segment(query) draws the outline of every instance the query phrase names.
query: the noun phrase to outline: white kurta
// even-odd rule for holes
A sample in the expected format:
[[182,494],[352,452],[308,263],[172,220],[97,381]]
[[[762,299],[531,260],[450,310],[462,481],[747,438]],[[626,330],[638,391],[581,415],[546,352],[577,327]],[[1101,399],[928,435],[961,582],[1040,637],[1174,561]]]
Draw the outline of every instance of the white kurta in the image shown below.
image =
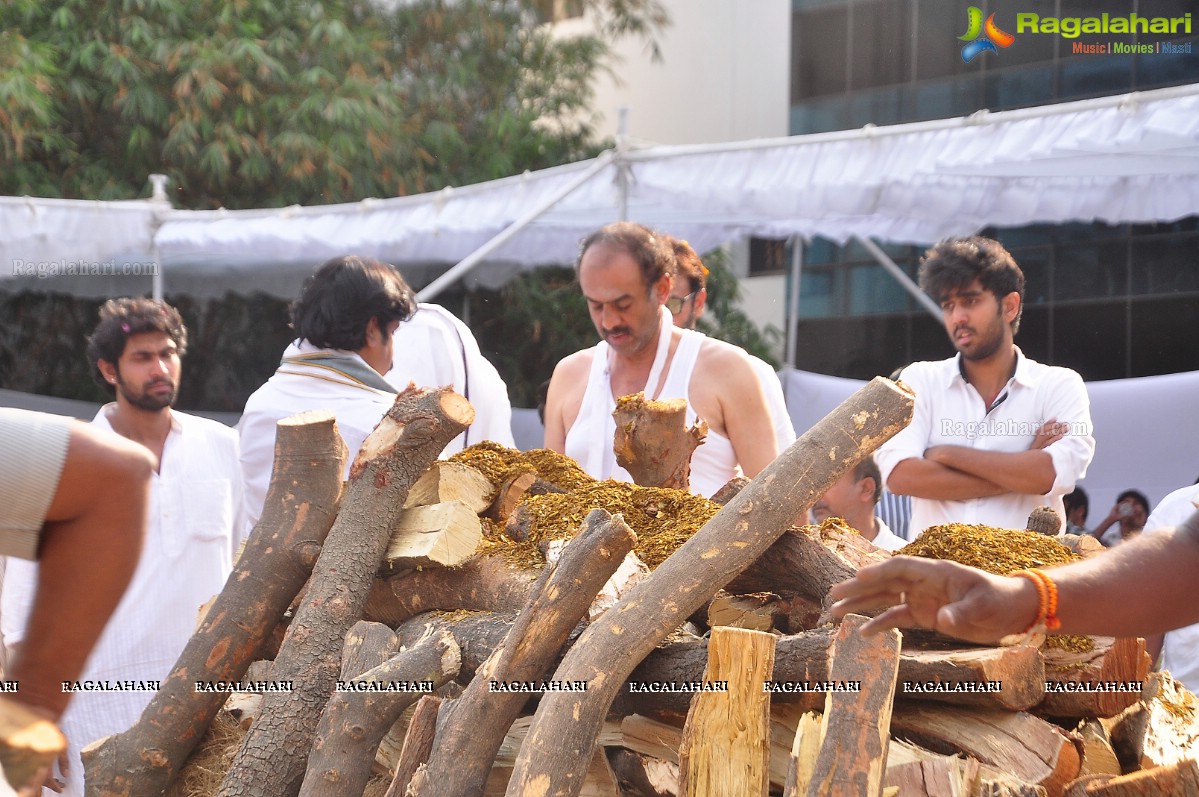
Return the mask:
[[[172,410],[172,428],[166,441],[159,471],[153,478],[146,536],[141,556],[131,582],[89,659],[82,679],[94,681],[160,681],[165,679],[193,633],[199,607],[222,589],[231,570],[232,555],[242,540],[237,533],[243,526],[239,517],[242,502],[237,435],[232,429],[213,421]],[[65,795],[82,795],[83,771],[78,752],[90,742],[131,727],[153,696],[153,691],[75,692],[60,724],[68,740],[71,771]],[[6,643],[22,641],[37,579],[37,563],[10,558],[3,588],[3,618]],[[106,414],[113,405],[105,406],[92,423],[111,431]]]
[[[1193,692],[1199,691],[1199,623],[1165,633],[1162,654],[1161,669],[1166,670]],[[1179,525],[1199,509],[1199,484],[1173,491],[1161,501],[1147,520],[1144,533],[1150,534]]]
[[[343,478],[348,477],[349,469],[364,440],[394,403],[395,394],[369,386],[326,368],[295,363],[281,363],[275,374],[247,400],[238,428],[240,439],[240,458],[245,490],[246,535],[261,516],[273,466],[276,425],[279,420],[304,411],[324,409],[334,412],[338,429],[347,447],[348,454]],[[326,350],[298,341],[285,350],[284,357],[328,352],[352,358],[365,368],[371,367],[354,352]]]
[[394,336],[393,366],[384,378],[401,391],[413,382],[420,387],[451,386],[470,401],[475,410],[475,420],[466,432],[454,439],[442,453],[447,456],[487,439],[508,447],[515,447],[511,425],[511,407],[506,385],[493,365],[482,354],[469,328],[455,316],[438,305],[420,303],[414,316],[400,324]]

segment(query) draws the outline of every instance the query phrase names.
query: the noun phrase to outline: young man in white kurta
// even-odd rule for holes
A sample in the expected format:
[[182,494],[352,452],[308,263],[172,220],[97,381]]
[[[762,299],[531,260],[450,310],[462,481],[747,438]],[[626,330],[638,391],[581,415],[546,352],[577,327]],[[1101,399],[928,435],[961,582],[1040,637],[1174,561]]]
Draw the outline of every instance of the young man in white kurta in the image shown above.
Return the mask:
[[1004,528],[1024,528],[1031,510],[1045,504],[1064,514],[1061,497],[1072,491],[1090,463],[1094,449],[1088,397],[1080,376],[1070,369],[1042,365],[1026,357],[1013,343],[1022,310],[1024,277],[1009,253],[997,241],[975,237],[944,241],[927,251],[920,268],[920,286],[941,305],[945,328],[959,355],[944,361],[914,363],[903,370],[899,378],[916,392],[912,423],[880,448],[875,456],[888,490],[912,496],[912,537],[930,526],[949,523],[983,524]]
[[[1147,638],[1146,645],[1152,658],[1160,650],[1161,654],[1160,669],[1169,672],[1193,692],[1199,691],[1199,623],[1171,631],[1155,636]],[[1144,534],[1151,535],[1180,525],[1199,510],[1199,484],[1176,490],[1165,497],[1153,511],[1145,525]]]
[[[741,349],[674,326],[664,305],[669,297],[674,256],[665,240],[642,225],[623,222],[604,227],[584,240],[578,267],[579,283],[602,344],[565,357],[556,367],[547,392],[545,447],[578,458],[582,467],[598,479],[613,477],[617,472],[612,448],[614,431],[611,410],[617,397],[643,392],[648,399],[687,398],[690,418],[700,416],[709,426],[708,440],[692,456],[692,492],[710,495],[740,470],[753,478],[777,456],[778,449],[770,416],[759,380]],[[711,456],[711,468],[703,461]]]
[[[140,442],[157,455],[159,467],[151,482],[151,497],[142,552],[134,576],[95,648],[60,725],[69,742],[70,769],[64,794],[83,795],[83,771],[78,752],[90,742],[130,728],[153,697],[157,682],[165,679],[194,631],[198,609],[224,587],[240,537],[242,496],[236,432],[220,423],[172,410],[179,374],[179,355],[187,338],[141,330],[157,304],[140,299],[108,302],[92,342],[124,326],[124,350],[112,360],[92,359],[93,367],[115,391],[117,401],[101,408],[92,425]],[[37,576],[37,564],[11,559],[3,590],[3,619],[6,644],[21,643]],[[183,328],[174,310],[162,305],[169,329]]]

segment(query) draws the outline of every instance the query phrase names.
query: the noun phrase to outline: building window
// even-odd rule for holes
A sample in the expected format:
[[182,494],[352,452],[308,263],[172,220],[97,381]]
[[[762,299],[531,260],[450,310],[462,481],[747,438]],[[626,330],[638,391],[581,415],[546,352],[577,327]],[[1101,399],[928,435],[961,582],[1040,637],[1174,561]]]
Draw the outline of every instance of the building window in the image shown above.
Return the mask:
[[789,263],[787,239],[750,238],[748,273],[750,277],[782,274],[787,271]]

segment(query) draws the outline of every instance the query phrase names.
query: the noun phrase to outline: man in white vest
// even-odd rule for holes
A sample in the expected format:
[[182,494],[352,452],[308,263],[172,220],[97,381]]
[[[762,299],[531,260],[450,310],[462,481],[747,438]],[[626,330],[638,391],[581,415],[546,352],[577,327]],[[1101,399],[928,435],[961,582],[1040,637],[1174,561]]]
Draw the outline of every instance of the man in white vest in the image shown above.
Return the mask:
[[616,465],[613,445],[615,426],[612,415],[617,397],[643,392],[648,399],[686,398],[688,424],[701,417],[710,429],[705,442],[696,449],[691,462],[691,491],[710,496],[735,475],[755,476],[777,456],[778,446],[762,387],[744,351],[732,345],[674,325],[666,303],[670,296],[675,256],[666,238],[640,224],[621,222],[604,227],[583,239],[577,270],[580,287],[601,342],[596,346],[565,357],[556,367],[547,394],[545,447],[574,458],[591,476],[632,481],[626,471]]

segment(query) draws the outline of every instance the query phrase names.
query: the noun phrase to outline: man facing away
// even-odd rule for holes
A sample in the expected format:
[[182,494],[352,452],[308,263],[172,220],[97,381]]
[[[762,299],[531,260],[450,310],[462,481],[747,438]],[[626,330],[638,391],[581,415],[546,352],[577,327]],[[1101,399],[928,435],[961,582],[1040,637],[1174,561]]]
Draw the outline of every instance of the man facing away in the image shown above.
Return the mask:
[[912,528],[915,535],[929,526],[954,522],[1024,529],[1031,510],[1046,503],[1064,515],[1062,499],[1084,475],[1094,453],[1089,401],[1082,379],[1070,369],[1042,365],[1026,357],[1013,342],[1022,312],[1024,276],[1012,257],[998,242],[978,236],[941,242],[926,252],[919,270],[920,287],[940,304],[946,330],[958,354],[945,361],[912,363],[899,376],[915,391],[914,417],[910,425],[881,447],[875,456],[889,491],[913,496]]
[[[151,477],[150,505],[142,554],[128,588],[89,659],[81,680],[102,683],[135,682],[135,690],[77,692],[63,717],[62,727],[69,743],[69,769],[65,794],[83,795],[79,750],[95,740],[131,727],[153,696],[153,683],[165,679],[192,634],[199,607],[224,587],[240,537],[242,500],[236,433],[221,424],[174,410],[187,334],[177,310],[165,304],[142,298],[111,299],[100,309],[100,320],[88,344],[87,355],[94,378],[116,401],[101,408],[92,425],[138,443],[158,459],[157,473]],[[34,565],[12,561],[4,585],[5,639],[18,644],[38,630],[36,617],[27,624],[28,604],[36,574]]]
[[876,514],[875,510],[882,493],[882,478],[873,456],[867,456],[852,470],[846,473],[816,501],[811,510],[813,521],[819,523],[829,517],[840,517],[845,520],[847,525],[876,546],[888,551],[896,551],[905,546],[907,541],[895,535]]
[[615,462],[613,411],[616,398],[643,391],[648,399],[686,398],[688,423],[698,417],[706,421],[710,430],[704,443],[697,448],[691,460],[691,491],[710,496],[735,475],[755,476],[778,455],[772,420],[758,379],[742,350],[692,331],[675,327],[665,306],[670,294],[674,256],[665,239],[642,225],[622,221],[605,227],[583,239],[577,270],[580,287],[601,342],[595,347],[572,354],[558,363],[550,382],[547,398],[545,447],[574,458],[592,477],[632,480]]
[[[675,254],[675,273],[667,306],[671,313],[675,326],[694,331],[706,308],[707,294],[706,285],[709,272],[696,252],[687,242],[670,236],[664,236]],[[788,410],[778,375],[768,363],[753,355],[744,352],[760,381],[772,419],[779,452],[783,451],[795,442],[796,434]]]

